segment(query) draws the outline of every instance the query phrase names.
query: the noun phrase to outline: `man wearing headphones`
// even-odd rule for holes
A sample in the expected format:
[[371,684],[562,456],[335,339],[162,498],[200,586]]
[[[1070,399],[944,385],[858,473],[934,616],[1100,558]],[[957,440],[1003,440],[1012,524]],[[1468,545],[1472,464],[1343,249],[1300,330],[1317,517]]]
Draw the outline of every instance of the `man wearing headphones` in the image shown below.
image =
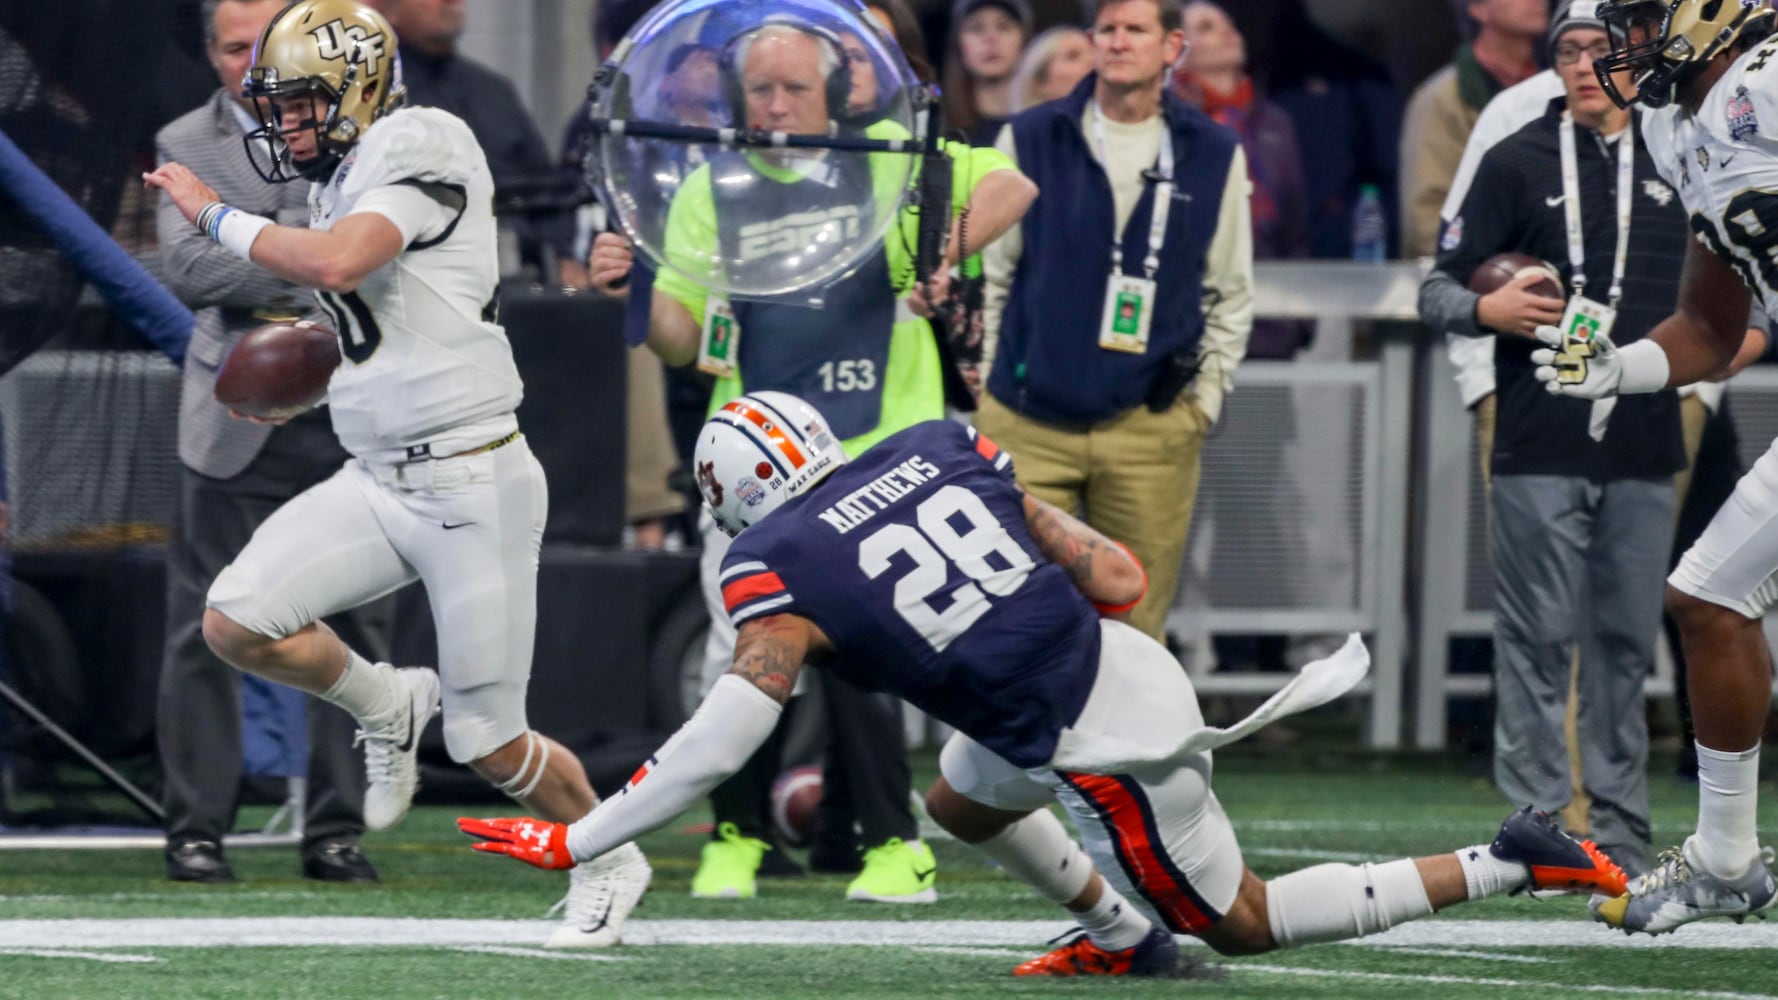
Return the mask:
[[[662,271],[654,287],[647,343],[670,365],[696,364],[716,379],[711,412],[747,391],[778,390],[798,394],[823,412],[852,456],[900,429],[944,415],[942,364],[927,314],[948,287],[948,268],[1016,223],[1036,194],[1035,187],[993,150],[956,146],[951,210],[968,213],[966,249],[954,228],[941,272],[926,289],[916,289],[911,248],[916,245],[918,209],[903,209],[895,228],[861,267],[824,290],[822,308],[783,302],[726,301],[672,269]],[[903,179],[893,156],[824,156],[805,150],[719,153],[684,182],[673,199],[666,237],[666,255],[686,262],[681,271],[700,274],[718,254],[726,264],[731,285],[743,285],[747,268],[785,268],[783,245],[806,242],[774,239],[816,218],[871,217],[870,199],[900,199]],[[897,702],[824,680],[822,695],[840,738],[834,747],[858,816],[863,869],[847,889],[848,899],[926,903],[935,899],[933,860],[907,807],[909,781]],[[734,36],[719,53],[724,93],[737,127],[827,136],[843,128],[877,138],[907,138],[894,121],[862,125],[847,118],[854,76],[839,35],[807,22],[775,19]],[[764,805],[779,762],[770,740],[744,769],[712,794],[717,826],[691,888],[696,897],[750,898],[770,837]],[[716,578],[729,540],[703,517],[702,584],[713,622],[706,650],[706,687],[729,668],[735,639]],[[595,285],[628,272],[632,257],[623,237],[602,235],[591,258]]]

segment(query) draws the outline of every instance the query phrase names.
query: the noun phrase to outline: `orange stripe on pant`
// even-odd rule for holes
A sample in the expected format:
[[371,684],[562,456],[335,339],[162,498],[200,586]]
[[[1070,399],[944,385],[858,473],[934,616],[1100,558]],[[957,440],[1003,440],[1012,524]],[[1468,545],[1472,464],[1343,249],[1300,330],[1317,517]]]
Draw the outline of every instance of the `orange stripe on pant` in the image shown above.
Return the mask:
[[1204,902],[1166,851],[1146,797],[1134,780],[1125,777],[1057,772],[1098,814],[1110,835],[1118,861],[1137,892],[1152,905],[1172,932],[1196,934],[1220,920],[1222,916]]

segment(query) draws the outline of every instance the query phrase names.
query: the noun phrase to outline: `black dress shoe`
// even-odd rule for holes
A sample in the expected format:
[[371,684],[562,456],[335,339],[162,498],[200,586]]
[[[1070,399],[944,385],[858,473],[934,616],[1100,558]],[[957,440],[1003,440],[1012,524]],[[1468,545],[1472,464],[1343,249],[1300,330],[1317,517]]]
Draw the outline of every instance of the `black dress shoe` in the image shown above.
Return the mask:
[[304,849],[302,863],[304,877],[312,880],[349,883],[373,883],[379,881],[378,872],[365,856],[359,842],[347,839],[331,839],[318,842]]
[[188,836],[169,841],[165,853],[168,878],[173,881],[218,884],[236,882],[236,877],[225,859],[219,842],[208,838]]

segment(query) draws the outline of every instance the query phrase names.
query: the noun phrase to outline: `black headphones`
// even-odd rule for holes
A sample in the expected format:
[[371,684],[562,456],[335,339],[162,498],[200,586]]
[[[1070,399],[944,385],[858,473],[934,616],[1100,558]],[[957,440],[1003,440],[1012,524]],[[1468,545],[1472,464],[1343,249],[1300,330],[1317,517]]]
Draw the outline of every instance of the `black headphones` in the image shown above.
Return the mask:
[[851,88],[849,59],[839,36],[830,29],[784,15],[776,15],[731,37],[721,48],[718,59],[719,75],[724,99],[732,113],[734,127],[743,129],[747,125],[745,92],[742,85],[740,60],[750,38],[766,28],[781,26],[791,28],[814,38],[833,54],[834,66],[827,76],[825,83],[828,119],[842,121],[846,118]]

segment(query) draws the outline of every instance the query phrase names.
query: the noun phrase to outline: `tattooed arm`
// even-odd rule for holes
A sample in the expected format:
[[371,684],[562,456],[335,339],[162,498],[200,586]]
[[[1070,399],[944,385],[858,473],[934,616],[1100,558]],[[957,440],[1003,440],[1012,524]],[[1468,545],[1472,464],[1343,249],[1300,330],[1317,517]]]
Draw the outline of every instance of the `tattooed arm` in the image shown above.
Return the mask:
[[1128,549],[1063,511],[1026,493],[1024,497],[1024,508],[1028,529],[1044,556],[1064,569],[1084,596],[1106,615],[1123,616],[1142,599],[1148,586],[1145,571]]
[[806,658],[829,647],[825,635],[808,619],[788,613],[751,619],[743,623],[738,631],[733,662],[729,673],[747,681],[781,704],[788,702]]

